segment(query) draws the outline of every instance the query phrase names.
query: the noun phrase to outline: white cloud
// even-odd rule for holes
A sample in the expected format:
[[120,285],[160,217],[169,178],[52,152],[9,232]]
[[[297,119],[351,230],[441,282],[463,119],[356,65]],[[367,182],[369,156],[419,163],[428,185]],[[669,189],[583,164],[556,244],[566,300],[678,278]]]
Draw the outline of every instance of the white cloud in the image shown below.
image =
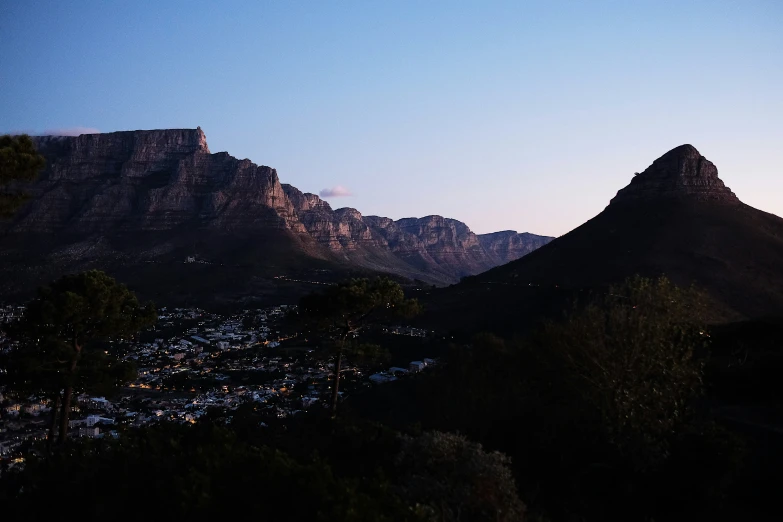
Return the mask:
[[332,188],[323,189],[319,193],[320,197],[327,198],[348,197],[353,195],[351,191],[343,186],[338,185]]
[[75,126],[77,127],[62,128],[58,129],[49,129],[44,131],[41,135],[66,136],[78,136],[82,134],[96,134],[101,132],[95,128]]

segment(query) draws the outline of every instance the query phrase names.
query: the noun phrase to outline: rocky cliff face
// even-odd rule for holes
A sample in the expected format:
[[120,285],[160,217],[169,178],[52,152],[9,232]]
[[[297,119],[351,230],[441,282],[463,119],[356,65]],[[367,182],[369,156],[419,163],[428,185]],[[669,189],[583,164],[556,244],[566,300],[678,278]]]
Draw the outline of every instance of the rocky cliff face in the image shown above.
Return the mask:
[[206,228],[230,229],[253,226],[285,228],[295,232],[305,232],[280,184],[275,170],[246,160],[239,160],[225,153],[210,154],[204,133],[199,128],[194,130],[137,131],[37,139],[39,150],[47,157],[48,166],[41,179],[32,189],[35,199],[12,226],[12,231],[96,233],[119,229],[128,230],[170,231],[184,225]]
[[689,199],[705,201],[712,201],[731,204],[739,204],[740,202],[733,192],[719,178],[716,166],[699,153],[697,149],[691,145],[686,144],[673,149],[654,161],[652,165],[640,174],[635,175],[630,184],[619,191],[616,197],[612,199],[611,204],[623,204],[662,199]]
[[508,263],[524,256],[545,245],[553,240],[554,238],[527,233],[518,233],[514,231],[502,231],[478,236],[480,243],[492,258],[492,262],[496,266]]
[[284,190],[296,209],[299,217],[310,235],[324,246],[360,264],[366,264],[368,258],[374,258],[390,253],[410,266],[411,276],[444,283],[452,282],[463,276],[475,274],[520,257],[549,242],[552,238],[530,234],[521,234],[511,231],[477,236],[463,222],[434,215],[421,218],[406,218],[395,221],[389,218],[376,216],[363,216],[356,209],[344,208],[334,210],[316,195],[302,192],[290,185],[283,185]]
[[[267,260],[269,252],[292,254],[303,265],[310,258],[393,273],[434,283],[451,283],[525,254],[551,238],[505,232],[502,239],[475,235],[463,222],[436,216],[396,220],[364,215],[352,208],[333,209],[315,194],[303,193],[293,186],[281,184],[275,169],[235,158],[224,152],[211,154],[201,128],[89,134],[76,137],[37,137],[38,150],[47,158],[47,168],[38,181],[27,188],[34,198],[11,222],[0,226],[5,235],[2,244],[21,245],[28,236],[44,237],[44,263],[56,259],[80,260],[90,250],[99,266],[103,256],[123,259],[125,263],[140,262],[134,255],[135,245],[144,243],[144,262],[157,262],[156,256],[177,251],[174,245],[204,244],[212,257],[229,262],[242,250],[263,252],[260,258],[283,272],[289,264]],[[228,245],[235,236],[243,238],[229,256]]]

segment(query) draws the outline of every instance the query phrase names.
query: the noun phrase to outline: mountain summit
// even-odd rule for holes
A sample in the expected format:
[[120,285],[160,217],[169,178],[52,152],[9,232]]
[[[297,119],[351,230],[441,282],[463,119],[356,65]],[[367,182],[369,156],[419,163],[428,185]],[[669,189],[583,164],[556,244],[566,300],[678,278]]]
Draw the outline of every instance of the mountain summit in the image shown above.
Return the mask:
[[[783,315],[783,219],[743,204],[719,178],[716,166],[690,145],[682,145],[666,153],[640,174],[636,174],[601,213],[580,226],[519,260],[494,268],[443,293],[443,316],[469,320],[490,331],[500,320],[509,329],[520,328],[521,324],[540,313],[554,293],[562,296],[606,287],[636,274],[651,277],[665,275],[677,284],[685,286],[693,284],[706,291],[718,321]],[[508,310],[507,318],[482,314],[482,309]],[[559,312],[565,304],[554,299],[550,311]],[[503,306],[489,306],[501,302]]]
[[617,205],[665,199],[692,199],[733,204],[741,203],[732,191],[720,180],[716,166],[699,153],[693,145],[685,144],[671,150],[656,160],[643,172],[635,176],[629,185],[619,191],[610,203]]

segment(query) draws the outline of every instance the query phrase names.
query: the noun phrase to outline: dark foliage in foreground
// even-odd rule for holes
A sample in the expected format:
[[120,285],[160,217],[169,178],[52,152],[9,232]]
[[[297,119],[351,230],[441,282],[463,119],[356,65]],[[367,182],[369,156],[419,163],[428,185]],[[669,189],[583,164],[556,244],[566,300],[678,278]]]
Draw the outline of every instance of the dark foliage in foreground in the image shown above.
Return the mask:
[[[31,459],[24,470],[0,480],[0,502],[17,510],[13,515],[52,519],[73,498],[97,499],[82,513],[84,519],[104,519],[119,507],[141,503],[157,517],[179,515],[201,520],[250,513],[259,520],[425,520],[436,521],[587,520],[694,520],[719,515],[746,458],[741,440],[712,419],[704,407],[704,364],[709,358],[709,332],[703,325],[700,293],[681,289],[664,280],[633,279],[574,307],[561,322],[549,323],[528,339],[502,339],[490,334],[479,335],[471,343],[452,346],[438,371],[376,388],[372,393],[345,401],[336,420],[325,408],[282,421],[251,402],[234,411],[212,411],[195,426],[163,426],[128,433],[116,441],[70,442],[49,459]],[[734,356],[735,348],[720,346]]]
[[10,354],[10,360],[4,365],[10,369],[4,377],[9,388],[18,392],[32,392],[52,397],[53,403],[49,440],[51,445],[60,403],[58,443],[64,443],[68,430],[73,394],[83,391],[100,392],[111,388],[116,384],[135,378],[135,368],[118,362],[107,350],[101,350],[98,342],[133,335],[141,329],[154,324],[157,316],[153,304],[141,305],[134,294],[127,287],[101,271],[93,270],[87,272],[67,275],[39,289],[37,298],[28,303],[23,319],[13,326],[13,334],[20,342],[19,348]]
[[49,459],[29,461],[24,472],[5,478],[3,506],[20,510],[13,515],[42,520],[55,516],[63,504],[70,504],[73,498],[90,498],[79,507],[81,520],[99,520],[115,516],[122,506],[136,511],[138,517],[160,519],[183,516],[203,520],[216,520],[242,513],[253,513],[256,520],[415,520],[415,516],[379,483],[373,491],[361,491],[355,481],[337,479],[326,463],[318,458],[301,464],[280,451],[266,447],[255,447],[239,441],[232,431],[208,425],[197,427],[167,425],[131,433],[117,441],[73,442]]
[[354,404],[356,411],[400,428],[417,423],[426,429],[454,430],[510,456],[522,496],[533,512],[546,513],[552,520],[641,520],[718,509],[728,486],[737,473],[743,450],[740,441],[704,415],[697,405],[702,392],[702,367],[708,340],[700,323],[700,295],[695,291],[678,289],[665,280],[633,279],[571,311],[563,322],[548,324],[529,339],[505,340],[489,334],[479,335],[469,345],[454,346],[442,371],[434,375],[378,389],[375,395]]
[[14,191],[5,190],[6,186],[12,183],[28,181],[35,179],[46,164],[44,157],[38,154],[31,138],[27,135],[12,136],[3,134],[0,138],[0,189],[4,189],[0,193],[0,217],[7,217],[12,215],[28,198],[27,194],[18,190]]
[[[0,496],[6,515],[37,520],[55,517],[72,498],[90,498],[80,509],[80,520],[102,520],[116,515],[119,506],[130,506],[143,501],[144,515],[156,519],[183,516],[198,520],[216,520],[252,512],[256,520],[389,521],[456,521],[461,520],[520,521],[525,509],[518,497],[505,455],[484,452],[480,446],[458,436],[437,432],[402,438],[387,430],[366,424],[341,425],[330,422],[333,443],[347,451],[339,455],[327,449],[326,456],[319,456],[313,445],[301,452],[289,452],[252,441],[247,430],[233,430],[208,421],[195,426],[165,425],[126,433],[117,440],[73,441],[49,458],[31,458],[23,471],[10,472],[1,483]],[[294,444],[302,450],[303,439],[293,435]],[[429,488],[416,487],[424,479]]]

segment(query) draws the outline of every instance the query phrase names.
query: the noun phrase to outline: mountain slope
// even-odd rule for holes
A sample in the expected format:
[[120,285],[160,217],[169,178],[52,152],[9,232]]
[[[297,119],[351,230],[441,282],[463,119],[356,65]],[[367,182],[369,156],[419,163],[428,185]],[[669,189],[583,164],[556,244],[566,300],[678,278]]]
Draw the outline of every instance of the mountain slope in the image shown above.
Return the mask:
[[[503,257],[487,247],[461,222],[436,216],[398,220],[363,215],[350,208],[334,210],[317,196],[280,183],[275,169],[235,158],[224,152],[211,154],[201,128],[91,134],[74,137],[37,137],[36,142],[48,165],[39,180],[25,188],[33,197],[11,222],[0,224],[0,290],[6,294],[29,289],[61,273],[91,267],[105,268],[119,274],[129,274],[136,285],[150,284],[161,294],[177,279],[176,291],[198,292],[197,287],[208,288],[209,294],[255,294],[254,286],[273,276],[312,280],[334,280],[353,274],[384,272],[437,284],[447,284],[497,265]],[[523,255],[549,238],[523,237],[509,255]],[[183,273],[196,270],[200,276],[183,279]],[[188,257],[201,267],[182,266]]]
[[[485,307],[487,298],[505,303],[503,308],[529,315],[537,313],[529,299],[537,300],[548,313],[557,311],[574,292],[603,287],[635,274],[650,276],[666,275],[680,285],[695,284],[707,291],[718,319],[725,320],[783,315],[783,219],[745,205],[718,179],[717,168],[690,145],[683,145],[665,154],[623,188],[604,211],[584,224],[527,256],[479,275],[447,292],[440,300],[457,318],[469,315],[468,309],[461,310],[453,296],[458,292],[466,303],[476,298],[476,308]],[[513,321],[504,319],[506,327],[513,328]]]

